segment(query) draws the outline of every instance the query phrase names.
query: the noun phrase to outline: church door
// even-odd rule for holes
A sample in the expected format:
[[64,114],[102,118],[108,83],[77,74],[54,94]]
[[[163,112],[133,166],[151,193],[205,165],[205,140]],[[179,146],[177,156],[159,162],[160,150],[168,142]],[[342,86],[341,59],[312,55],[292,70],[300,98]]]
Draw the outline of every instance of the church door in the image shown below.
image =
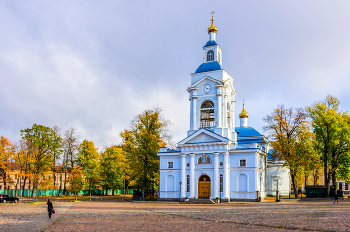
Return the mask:
[[203,175],[199,178],[198,185],[198,198],[209,198],[211,193],[211,183],[210,179],[207,175]]

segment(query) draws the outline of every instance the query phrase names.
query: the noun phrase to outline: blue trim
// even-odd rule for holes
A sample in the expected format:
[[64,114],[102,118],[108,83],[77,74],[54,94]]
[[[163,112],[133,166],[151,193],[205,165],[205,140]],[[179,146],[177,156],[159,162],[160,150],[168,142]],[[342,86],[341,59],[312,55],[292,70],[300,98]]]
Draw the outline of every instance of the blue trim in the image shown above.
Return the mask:
[[203,63],[197,68],[197,69],[195,73],[208,72],[208,71],[221,70],[223,69],[221,65],[216,61],[211,61],[213,62]]
[[216,45],[218,45],[215,40],[212,40],[208,41],[204,47]]

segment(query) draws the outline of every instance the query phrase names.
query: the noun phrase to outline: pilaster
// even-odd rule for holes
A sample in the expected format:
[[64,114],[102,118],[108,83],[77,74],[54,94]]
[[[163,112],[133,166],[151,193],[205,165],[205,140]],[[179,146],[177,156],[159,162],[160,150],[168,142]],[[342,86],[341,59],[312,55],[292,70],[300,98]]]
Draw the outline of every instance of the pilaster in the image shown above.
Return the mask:
[[185,171],[186,165],[186,154],[182,154],[180,155],[181,157],[181,191],[180,196],[181,198],[185,198],[186,197],[185,193],[186,195],[186,169]]

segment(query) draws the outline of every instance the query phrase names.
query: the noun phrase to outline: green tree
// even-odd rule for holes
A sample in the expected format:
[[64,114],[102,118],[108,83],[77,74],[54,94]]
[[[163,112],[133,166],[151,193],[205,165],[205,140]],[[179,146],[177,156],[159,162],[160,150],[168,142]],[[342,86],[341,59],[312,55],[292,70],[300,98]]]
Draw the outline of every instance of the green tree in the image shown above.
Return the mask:
[[33,181],[33,195],[37,188],[39,183],[40,178],[43,174],[45,172],[50,170],[52,166],[53,161],[54,151],[60,147],[62,139],[58,136],[54,130],[48,127],[41,125],[33,124],[32,128],[26,128],[28,129],[21,130],[21,134],[22,138],[28,141],[35,150],[33,153],[32,161],[33,167],[32,171]]
[[85,139],[80,145],[78,151],[78,161],[79,165],[83,168],[83,172],[85,176],[85,180],[87,184],[89,191],[90,197],[91,195],[91,189],[94,188],[99,176],[98,169],[100,155],[98,153],[97,149],[92,141],[89,141]]
[[154,190],[159,188],[159,158],[156,154],[161,146],[165,146],[166,142],[170,142],[170,137],[167,133],[167,128],[168,122],[161,117],[159,108],[154,110],[147,110],[137,116],[132,122],[131,129],[129,130],[124,130],[121,134],[123,141],[122,149],[126,152],[129,168],[131,169],[130,176],[131,181],[134,181],[137,188],[147,190]]
[[104,190],[113,189],[112,193],[114,196],[114,190],[120,188],[122,188],[123,184],[125,163],[126,162],[125,153],[122,149],[117,147],[118,146],[111,146],[106,149],[102,154],[100,164],[100,179],[99,181],[101,185]]
[[339,107],[340,101],[336,98],[330,95],[328,95],[324,101],[318,102],[307,108],[308,115],[312,120],[312,126],[316,139],[315,149],[321,154],[321,160],[323,163],[325,184],[327,196],[330,196],[330,184],[332,179],[335,187],[337,189],[336,178],[341,178],[345,180],[349,180],[350,157],[349,159],[350,143],[350,122],[348,114],[339,112]]
[[77,192],[83,189],[84,181],[82,167],[73,167],[73,168],[70,174],[70,182],[68,188],[69,191],[73,191],[75,194],[75,200],[77,200]]
[[[306,118],[305,111],[301,108],[294,109],[292,108],[287,109],[283,105],[279,105],[272,114],[263,119],[268,124],[264,128],[265,131],[269,133],[269,144],[271,147],[272,152],[271,156],[272,160],[281,160],[285,161],[284,166],[287,166],[290,170],[291,179],[294,191],[298,191],[298,183],[303,173],[312,171],[317,166],[314,166],[316,160],[318,162],[317,155],[313,149],[312,143],[313,137],[310,127]],[[297,193],[294,198],[298,198]]]

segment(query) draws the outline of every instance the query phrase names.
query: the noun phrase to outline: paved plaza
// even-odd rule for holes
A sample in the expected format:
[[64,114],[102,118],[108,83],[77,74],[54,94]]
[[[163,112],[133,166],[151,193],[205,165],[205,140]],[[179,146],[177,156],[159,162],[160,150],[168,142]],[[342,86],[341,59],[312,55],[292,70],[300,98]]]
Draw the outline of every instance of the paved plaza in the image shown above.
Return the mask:
[[310,201],[302,201],[288,200],[277,203],[273,202],[263,203],[230,203],[210,205],[149,202],[141,203],[126,201],[119,199],[106,201],[58,202],[54,203],[56,214],[49,220],[47,214],[47,207],[45,203],[31,204],[0,204],[0,231],[350,231],[350,200],[341,200],[338,205],[334,205],[332,200]]

